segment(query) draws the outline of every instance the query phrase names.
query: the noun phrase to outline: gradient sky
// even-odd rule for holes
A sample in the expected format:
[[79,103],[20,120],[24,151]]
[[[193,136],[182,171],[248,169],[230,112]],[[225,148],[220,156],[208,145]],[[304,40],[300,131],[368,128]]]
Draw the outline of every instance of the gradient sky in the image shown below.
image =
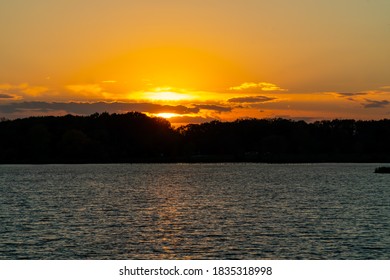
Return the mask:
[[267,118],[279,117],[308,120],[343,118],[366,119],[390,118],[390,0],[384,0],[206,0],[141,0],[0,0],[0,117],[13,118],[34,115],[89,114],[95,111],[122,112],[134,110],[170,118],[173,124],[194,123],[212,120],[231,120],[248,117]]

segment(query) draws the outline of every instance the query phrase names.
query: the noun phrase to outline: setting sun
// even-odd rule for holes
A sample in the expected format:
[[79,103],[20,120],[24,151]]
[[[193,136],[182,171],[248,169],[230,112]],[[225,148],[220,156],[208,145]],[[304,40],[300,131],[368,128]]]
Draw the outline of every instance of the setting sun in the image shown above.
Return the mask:
[[181,115],[174,113],[157,113],[159,114],[155,114],[155,116],[160,117],[167,119],[174,117],[177,117]]

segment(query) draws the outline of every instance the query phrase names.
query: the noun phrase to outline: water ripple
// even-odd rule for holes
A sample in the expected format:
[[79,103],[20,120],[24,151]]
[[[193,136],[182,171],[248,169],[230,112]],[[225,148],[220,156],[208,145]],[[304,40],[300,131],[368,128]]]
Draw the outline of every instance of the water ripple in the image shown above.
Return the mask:
[[282,165],[248,164],[120,164],[116,165],[76,165],[0,166],[0,259],[390,259],[390,191],[386,177],[373,173],[375,165],[365,164],[314,164]]

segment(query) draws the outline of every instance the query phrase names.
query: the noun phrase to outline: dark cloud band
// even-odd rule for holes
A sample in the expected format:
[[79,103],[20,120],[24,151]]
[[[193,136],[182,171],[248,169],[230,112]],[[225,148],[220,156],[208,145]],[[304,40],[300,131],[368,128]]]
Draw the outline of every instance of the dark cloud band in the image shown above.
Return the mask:
[[23,102],[19,103],[13,103],[0,105],[0,112],[9,114],[32,110],[33,111],[41,112],[58,111],[63,111],[70,114],[78,114],[85,115],[92,114],[96,112],[104,112],[115,113],[131,111],[135,111],[152,113],[171,112],[169,113],[183,114],[198,113],[201,109],[198,107],[188,107],[180,105],[175,106],[167,105],[162,105],[150,103],[122,103],[118,102],[110,103],[105,102],[87,103],[79,103],[75,102],[65,103],[61,103],[55,102],[51,103],[47,102]]
[[390,104],[390,102],[387,100],[383,100],[379,101],[375,100],[366,99],[366,103],[362,104],[364,107],[365,108],[381,108],[385,107]]
[[240,97],[228,99],[228,102],[237,103],[262,103],[271,101],[276,99],[276,98],[264,96],[252,96],[248,97]]
[[0,99],[12,99],[15,97],[13,95],[5,94],[0,94]]

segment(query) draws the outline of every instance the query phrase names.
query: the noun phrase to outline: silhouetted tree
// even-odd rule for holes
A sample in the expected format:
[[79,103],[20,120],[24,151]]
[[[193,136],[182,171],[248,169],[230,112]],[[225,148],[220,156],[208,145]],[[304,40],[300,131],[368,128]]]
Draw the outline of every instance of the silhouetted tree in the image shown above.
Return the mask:
[[371,121],[337,120],[309,123],[284,119],[241,119],[231,122],[214,121],[200,124],[191,124],[174,129],[166,119],[149,117],[139,112],[131,112],[124,114],[111,114],[106,113],[96,113],[89,116],[35,117],[0,122],[0,163],[18,163],[127,162],[223,161],[295,162],[315,162],[324,161],[341,162],[345,161],[356,162],[382,162],[390,160],[390,120]]

